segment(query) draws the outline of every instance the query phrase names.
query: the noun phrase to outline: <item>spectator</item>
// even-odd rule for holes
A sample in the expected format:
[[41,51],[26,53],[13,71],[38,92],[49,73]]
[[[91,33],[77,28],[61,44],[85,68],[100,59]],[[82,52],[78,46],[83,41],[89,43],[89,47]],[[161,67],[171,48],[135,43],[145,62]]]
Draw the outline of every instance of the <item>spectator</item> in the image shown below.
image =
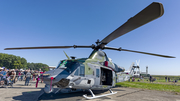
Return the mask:
[[170,78],[168,76],[168,82],[170,82]]
[[18,82],[21,78],[21,71],[17,70],[19,71],[15,73],[17,74],[18,72]]
[[149,78],[150,82],[152,82],[152,78],[151,74]]
[[3,85],[3,80],[2,82],[3,76],[3,70],[2,72],[3,68],[0,67],[0,85]]
[[26,69],[24,72],[24,75],[26,75],[27,71]]
[[12,84],[13,83],[15,83],[15,81],[16,73],[14,69],[13,68],[10,74]]
[[5,67],[2,72],[4,73],[2,73],[3,75],[3,80],[6,81],[6,78],[7,72]]
[[135,78],[132,78],[132,82],[136,81],[135,80]]
[[29,70],[28,70],[26,74],[25,86],[28,86],[29,85],[30,77],[31,79],[31,74]]
[[16,76],[15,77],[15,81],[14,79],[15,82],[13,83],[17,82],[17,81],[19,77],[18,73],[19,75],[19,70],[17,69],[15,69]]
[[165,78],[165,79],[167,83],[167,75]]
[[21,73],[20,71],[21,75],[21,81],[23,81],[24,73],[21,69]]
[[34,71],[32,70],[30,71],[31,75],[31,79],[33,82],[33,80],[34,76],[33,78]]
[[41,83],[43,83],[43,74],[45,71],[41,72],[40,71]]

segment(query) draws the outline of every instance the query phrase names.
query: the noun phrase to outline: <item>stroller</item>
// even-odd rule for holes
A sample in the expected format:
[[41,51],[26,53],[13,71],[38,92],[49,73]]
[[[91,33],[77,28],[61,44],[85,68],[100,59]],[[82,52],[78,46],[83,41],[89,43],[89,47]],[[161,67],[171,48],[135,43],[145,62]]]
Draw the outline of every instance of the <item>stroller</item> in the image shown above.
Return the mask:
[[9,86],[13,87],[13,84],[12,79],[11,81],[9,77],[5,78],[1,78],[0,83],[0,87],[3,87],[8,88],[8,86]]

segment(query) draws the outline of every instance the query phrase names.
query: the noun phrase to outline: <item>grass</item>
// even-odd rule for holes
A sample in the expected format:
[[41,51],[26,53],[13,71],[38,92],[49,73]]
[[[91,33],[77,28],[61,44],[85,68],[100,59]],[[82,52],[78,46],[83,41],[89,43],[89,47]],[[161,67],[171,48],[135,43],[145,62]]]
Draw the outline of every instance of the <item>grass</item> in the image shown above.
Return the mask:
[[127,82],[122,82],[116,83],[116,86],[124,87],[137,88],[145,89],[152,90],[166,91],[171,92],[176,92],[174,93],[179,94],[180,92],[180,85],[176,85],[172,84],[174,85],[170,84],[172,85],[164,84],[151,83],[147,82],[131,82],[125,81]]
[[155,77],[157,79],[165,80],[165,78],[166,76],[172,80],[174,79],[179,80],[180,78],[180,76],[176,76],[168,75],[152,75],[152,77]]

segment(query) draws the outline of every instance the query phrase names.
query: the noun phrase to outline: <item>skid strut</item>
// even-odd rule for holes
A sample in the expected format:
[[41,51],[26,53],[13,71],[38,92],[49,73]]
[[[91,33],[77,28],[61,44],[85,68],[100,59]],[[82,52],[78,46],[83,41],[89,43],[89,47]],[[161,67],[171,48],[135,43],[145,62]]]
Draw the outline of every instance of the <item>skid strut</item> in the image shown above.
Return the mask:
[[60,88],[54,93],[56,94],[62,89]]
[[110,93],[108,94],[99,95],[99,96],[94,95],[94,94],[90,88],[89,91],[91,93],[92,97],[88,97],[85,95],[82,96],[85,97],[87,99],[92,99],[106,96],[116,94],[118,92],[114,92],[110,89],[109,88]]

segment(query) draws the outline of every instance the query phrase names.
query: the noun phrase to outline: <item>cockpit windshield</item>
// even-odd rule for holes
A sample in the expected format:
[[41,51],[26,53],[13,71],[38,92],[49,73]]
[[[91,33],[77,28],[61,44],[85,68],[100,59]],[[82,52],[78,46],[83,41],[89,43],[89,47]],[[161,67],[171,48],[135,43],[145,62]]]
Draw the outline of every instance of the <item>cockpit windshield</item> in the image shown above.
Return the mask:
[[78,62],[70,60],[64,60],[62,61],[61,61],[57,67],[57,68],[61,68],[66,70],[68,73],[72,73],[75,69],[78,69],[76,68],[80,66],[80,64]]

